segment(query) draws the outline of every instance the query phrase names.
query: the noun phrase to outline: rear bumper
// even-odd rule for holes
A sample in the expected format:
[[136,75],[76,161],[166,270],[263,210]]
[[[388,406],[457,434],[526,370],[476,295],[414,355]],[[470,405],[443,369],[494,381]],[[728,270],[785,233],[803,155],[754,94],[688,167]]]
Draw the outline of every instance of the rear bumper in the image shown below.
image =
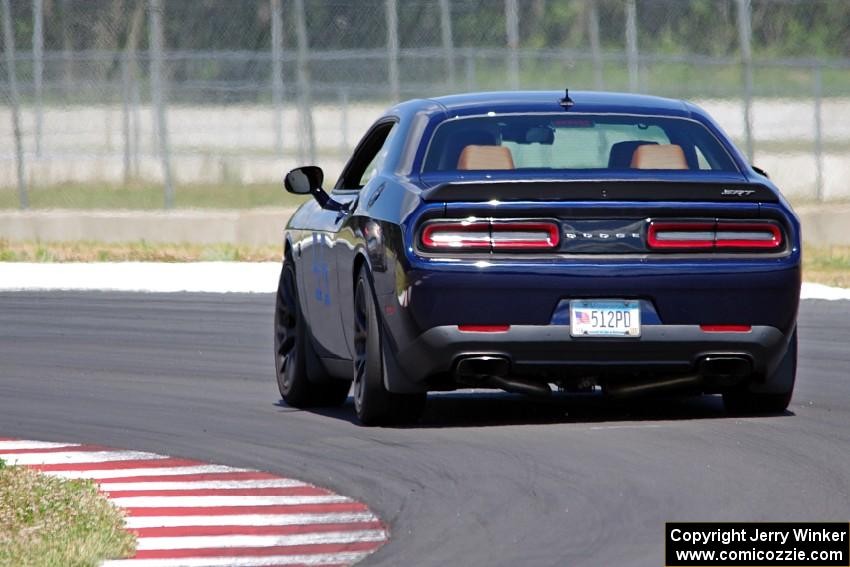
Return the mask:
[[[482,355],[504,357],[510,362],[510,375],[547,378],[552,377],[626,375],[642,372],[664,374],[698,373],[701,360],[708,356],[732,356],[750,359],[754,376],[763,377],[772,373],[778,365],[787,347],[789,337],[773,326],[755,326],[747,333],[703,332],[698,325],[644,325],[640,338],[572,338],[568,325],[514,325],[506,332],[462,332],[455,326],[442,326],[429,329],[396,354],[396,359],[408,382],[420,383],[422,388],[429,377],[451,374],[461,358]],[[402,384],[388,384],[395,389],[408,389]],[[399,374],[395,381],[403,378]]]

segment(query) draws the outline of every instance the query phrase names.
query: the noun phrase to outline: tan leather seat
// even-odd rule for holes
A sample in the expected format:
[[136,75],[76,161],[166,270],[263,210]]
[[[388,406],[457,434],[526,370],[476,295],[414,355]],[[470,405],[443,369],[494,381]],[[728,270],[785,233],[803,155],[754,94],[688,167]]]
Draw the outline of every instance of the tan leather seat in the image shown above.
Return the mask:
[[659,145],[654,144],[652,145],[641,145],[636,148],[633,154],[631,162],[631,168],[636,169],[677,170],[687,170],[688,166],[682,148],[678,145],[673,144]]
[[474,145],[466,145],[462,151],[459,157],[457,165],[457,170],[508,170],[515,169],[513,158],[509,148],[500,146]]

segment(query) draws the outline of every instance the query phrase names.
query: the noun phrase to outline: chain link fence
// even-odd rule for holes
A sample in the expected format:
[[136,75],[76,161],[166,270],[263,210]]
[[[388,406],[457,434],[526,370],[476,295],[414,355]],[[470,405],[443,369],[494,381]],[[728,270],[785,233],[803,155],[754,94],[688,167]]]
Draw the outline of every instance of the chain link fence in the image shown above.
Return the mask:
[[796,201],[850,199],[850,49],[850,2],[839,0],[240,0],[0,0],[4,51],[0,71],[0,191],[18,191],[18,204],[25,209],[30,188],[94,182],[118,188],[141,180],[163,184],[163,206],[170,207],[183,185],[276,183],[286,169],[306,162],[319,163],[333,177],[366,128],[392,101],[474,90],[537,89],[598,89],[637,92],[689,99],[706,108],[745,151]]

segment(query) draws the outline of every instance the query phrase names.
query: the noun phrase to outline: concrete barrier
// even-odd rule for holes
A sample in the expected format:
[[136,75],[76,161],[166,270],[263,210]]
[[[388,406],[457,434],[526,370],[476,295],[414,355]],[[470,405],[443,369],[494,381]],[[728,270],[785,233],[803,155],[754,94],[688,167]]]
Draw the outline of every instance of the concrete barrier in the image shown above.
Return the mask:
[[850,205],[818,205],[814,206],[798,207],[796,210],[802,222],[804,243],[815,246],[838,245],[850,246]]
[[[67,210],[45,211],[0,211],[0,238],[15,241],[67,241],[88,240],[106,242],[130,242],[137,241],[177,243],[183,242],[200,244],[221,243],[248,245],[278,244],[281,240],[282,232],[293,210],[285,208],[265,208],[236,211],[230,210],[217,211],[184,210],[165,212],[122,211],[85,211]],[[797,209],[803,224],[803,240],[810,245],[850,245],[850,205],[818,205],[801,207]]]
[[106,242],[126,242],[141,241],[165,243],[196,243],[200,244],[221,243],[259,245],[281,242],[281,234],[294,209],[250,209],[242,211],[208,211],[186,210],[163,212],[121,211],[82,211],[72,210],[50,211],[0,212],[0,238],[16,241],[69,241],[88,240]]

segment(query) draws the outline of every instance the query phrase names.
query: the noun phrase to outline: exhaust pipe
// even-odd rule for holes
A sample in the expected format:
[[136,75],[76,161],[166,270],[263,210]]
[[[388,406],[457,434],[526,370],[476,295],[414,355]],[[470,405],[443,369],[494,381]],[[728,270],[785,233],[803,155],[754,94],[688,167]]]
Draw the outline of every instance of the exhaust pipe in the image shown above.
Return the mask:
[[625,396],[643,394],[668,389],[684,388],[709,385],[716,386],[738,383],[742,379],[748,377],[752,371],[752,362],[749,357],[742,355],[728,354],[706,355],[698,360],[696,375],[660,378],[652,381],[635,383],[612,384],[607,386],[607,392],[614,396]]
[[698,364],[698,370],[700,375],[710,378],[723,377],[728,377],[743,378],[749,376],[752,372],[752,362],[749,357],[738,355],[709,355],[701,358]]
[[489,377],[488,384],[508,392],[516,393],[539,397],[548,396],[552,393],[551,389],[547,383],[515,378],[497,377]]
[[458,361],[455,372],[459,378],[465,378],[479,381],[485,378],[501,376],[506,376],[510,368],[510,364],[507,358],[499,356],[494,356],[482,355],[463,358]]
[[506,357],[482,355],[466,357],[458,361],[455,371],[456,378],[461,382],[475,386],[483,386],[497,388],[509,392],[535,396],[547,396],[551,394],[551,390],[548,384],[536,381],[513,377],[508,377],[510,369],[510,362]]
[[607,386],[606,391],[613,396],[626,396],[635,395],[667,389],[682,388],[697,385],[701,383],[701,376],[689,376],[659,379],[650,382],[613,384]]

